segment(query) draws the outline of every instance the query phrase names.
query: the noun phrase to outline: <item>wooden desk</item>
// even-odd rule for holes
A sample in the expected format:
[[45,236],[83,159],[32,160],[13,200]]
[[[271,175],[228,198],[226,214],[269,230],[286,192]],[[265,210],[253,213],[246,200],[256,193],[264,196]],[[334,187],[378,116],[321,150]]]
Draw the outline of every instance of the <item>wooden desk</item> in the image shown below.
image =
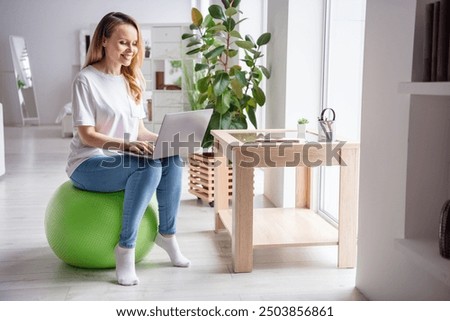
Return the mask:
[[[338,245],[338,268],[354,268],[356,259],[358,191],[359,157],[359,143],[339,141],[329,142],[283,142],[279,141],[261,142],[254,140],[262,134],[274,137],[295,134],[296,130],[212,130],[216,145],[215,188],[215,231],[226,228],[232,237],[232,255],[234,272],[251,272],[253,267],[253,248],[262,247],[287,246]],[[253,175],[255,167],[296,167],[296,208],[286,209],[275,209],[271,208],[253,209]],[[310,192],[311,168],[319,166],[340,166],[339,224],[337,229],[310,209]],[[227,189],[228,178],[227,169],[230,160],[233,171],[232,209],[229,208]]]

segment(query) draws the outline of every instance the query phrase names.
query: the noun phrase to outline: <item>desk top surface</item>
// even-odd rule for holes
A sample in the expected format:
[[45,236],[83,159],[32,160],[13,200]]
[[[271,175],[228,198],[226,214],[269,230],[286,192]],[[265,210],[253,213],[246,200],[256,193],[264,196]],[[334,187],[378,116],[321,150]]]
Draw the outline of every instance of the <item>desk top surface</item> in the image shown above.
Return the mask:
[[265,129],[263,130],[212,130],[211,132],[214,137],[220,141],[229,144],[235,145],[236,147],[244,145],[283,144],[303,145],[312,144],[337,144],[342,143],[353,145],[359,145],[359,143],[342,139],[338,139],[331,141],[327,141],[324,139],[319,139],[318,134],[311,131],[307,131],[305,137],[298,138],[297,130],[287,129]]

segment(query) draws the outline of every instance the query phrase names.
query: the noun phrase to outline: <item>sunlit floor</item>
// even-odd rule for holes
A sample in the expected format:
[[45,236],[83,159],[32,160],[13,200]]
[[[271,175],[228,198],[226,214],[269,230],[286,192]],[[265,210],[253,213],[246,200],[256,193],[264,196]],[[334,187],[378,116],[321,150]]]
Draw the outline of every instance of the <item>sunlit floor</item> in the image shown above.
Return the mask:
[[[172,267],[166,254],[155,246],[151,252],[137,267],[140,285],[132,287],[117,286],[114,269],[94,270],[74,268],[60,261],[49,248],[44,231],[44,215],[47,202],[58,186],[67,180],[64,170],[70,139],[61,137],[59,127],[42,127],[5,128],[6,144],[6,175],[0,178],[0,300],[196,300],[200,301],[249,300],[366,300],[355,287],[355,269],[336,269],[337,255],[337,246],[260,249],[254,250],[254,269],[252,273],[232,274],[230,238],[226,232],[214,233],[214,223],[213,208],[187,192],[187,174],[183,181],[184,191],[182,197],[177,236],[183,253],[193,262],[189,269]],[[263,204],[267,203],[259,190],[261,184],[255,184],[256,199]]]

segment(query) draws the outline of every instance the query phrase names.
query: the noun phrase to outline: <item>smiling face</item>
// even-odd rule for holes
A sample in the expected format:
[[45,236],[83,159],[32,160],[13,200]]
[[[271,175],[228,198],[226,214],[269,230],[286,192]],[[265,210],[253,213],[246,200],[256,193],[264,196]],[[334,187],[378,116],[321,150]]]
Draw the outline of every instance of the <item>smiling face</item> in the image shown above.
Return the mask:
[[110,67],[114,68],[119,68],[123,65],[124,66],[129,66],[139,50],[138,45],[138,32],[135,27],[129,24],[120,24],[115,28],[113,32],[109,38],[104,38],[102,44],[105,50],[105,61]]

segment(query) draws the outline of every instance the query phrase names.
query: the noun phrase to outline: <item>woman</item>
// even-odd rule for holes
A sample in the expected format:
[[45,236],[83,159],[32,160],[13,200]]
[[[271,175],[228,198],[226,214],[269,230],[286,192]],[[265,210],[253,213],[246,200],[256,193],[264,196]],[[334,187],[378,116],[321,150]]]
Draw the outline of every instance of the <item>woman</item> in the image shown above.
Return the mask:
[[138,228],[146,208],[155,190],[159,206],[159,232],[154,242],[167,251],[174,266],[187,267],[191,264],[180,252],[175,236],[176,228],[176,219],[180,200],[182,167],[178,157],[171,157],[158,160],[153,160],[135,156],[126,156],[115,151],[125,151],[141,154],[153,153],[150,142],[155,141],[157,136],[145,128],[143,121],[145,114],[142,103],[143,88],[145,83],[140,69],[144,53],[140,29],[134,19],[120,12],[112,12],[103,17],[96,29],[87,55],[86,64],[74,81],[72,103],[75,132],[71,145],[71,150],[66,171],[75,186],[81,189],[99,192],[109,192],[125,190],[122,225],[118,244],[115,249],[117,279],[120,285],[134,285],[139,283],[135,271],[135,247]]

